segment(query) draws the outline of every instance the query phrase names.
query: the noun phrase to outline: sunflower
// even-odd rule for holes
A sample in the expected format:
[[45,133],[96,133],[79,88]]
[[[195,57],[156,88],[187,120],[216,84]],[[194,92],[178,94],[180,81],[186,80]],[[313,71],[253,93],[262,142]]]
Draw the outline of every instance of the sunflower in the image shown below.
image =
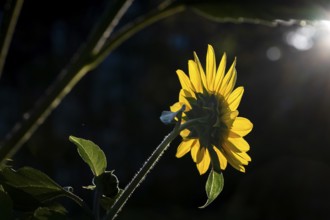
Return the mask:
[[213,169],[218,171],[225,170],[228,162],[233,167],[241,172],[245,172],[245,167],[251,160],[250,156],[246,153],[251,147],[243,137],[249,133],[252,129],[253,125],[247,118],[239,117],[237,109],[239,105],[244,91],[244,87],[238,87],[234,90],[237,75],[235,67],[236,58],[225,75],[226,63],[226,54],[223,55],[218,68],[216,68],[216,60],[213,47],[208,45],[206,60],[206,74],[198,58],[196,53],[194,53],[194,60],[188,60],[189,77],[180,69],[176,71],[182,88],[179,94],[179,101],[170,107],[172,112],[177,112],[184,104],[186,107],[182,117],[182,124],[193,119],[198,122],[180,132],[183,142],[177,147],[176,157],[179,158],[190,152],[193,160],[195,162],[200,175],[205,174],[211,165]]

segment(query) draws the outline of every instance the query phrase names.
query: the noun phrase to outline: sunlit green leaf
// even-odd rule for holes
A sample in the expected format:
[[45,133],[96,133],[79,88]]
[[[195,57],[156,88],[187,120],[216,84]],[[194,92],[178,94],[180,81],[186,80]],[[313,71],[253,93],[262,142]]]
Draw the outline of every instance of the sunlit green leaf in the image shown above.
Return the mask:
[[224,179],[222,173],[216,172],[218,171],[211,170],[208,177],[205,188],[206,190],[207,198],[208,198],[206,203],[202,206],[199,208],[204,208],[206,207],[214,201],[221,192],[223,188],[224,184]]
[[[264,1],[259,0],[251,2],[251,1],[242,2],[233,1],[203,0],[186,0],[184,2],[201,15],[219,22],[235,22],[237,23],[246,22],[258,24],[275,25],[279,23],[287,24],[298,23],[307,20],[311,21],[320,20],[329,20],[330,18],[328,11],[330,10],[329,1],[323,0],[309,1],[309,0],[281,2],[268,2],[264,5]],[[286,20],[291,22],[282,22]]]
[[0,184],[0,217],[4,219],[12,219],[13,205],[13,204],[12,200],[8,194]]
[[94,176],[98,176],[102,174],[105,170],[107,166],[107,161],[104,152],[100,149],[101,148],[91,141],[76,137],[70,135],[69,140],[77,146],[77,148],[78,152],[82,159],[88,164],[94,175]]
[[29,167],[24,167],[16,170],[9,168],[4,168],[0,173],[0,184],[6,185],[10,187],[26,193],[32,196],[36,199],[41,202],[47,201],[65,195],[65,190],[48,176],[40,171]]

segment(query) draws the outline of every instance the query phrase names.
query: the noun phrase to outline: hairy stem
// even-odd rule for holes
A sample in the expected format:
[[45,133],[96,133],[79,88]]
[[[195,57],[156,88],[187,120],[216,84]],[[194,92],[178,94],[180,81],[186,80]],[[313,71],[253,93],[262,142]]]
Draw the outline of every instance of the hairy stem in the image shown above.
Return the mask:
[[[179,135],[181,131],[199,122],[195,120],[190,122],[189,121],[185,123],[180,126],[176,126],[175,127],[172,132],[169,133],[160,144],[153,152],[138,172],[133,178],[130,183],[126,186],[124,190],[119,196],[103,220],[111,220],[115,218],[125,204],[128,199],[135,190],[141,183],[145,179],[147,175],[152,169],[161,157],[165,151],[169,146],[170,143]],[[178,121],[178,125],[181,123]]]
[[94,192],[93,210],[93,213],[95,220],[99,220],[100,218],[100,201],[101,195],[100,190],[96,187],[95,191]]
[[111,220],[115,218],[130,196],[145,178],[146,176],[151,170],[160,158],[171,142],[178,136],[179,132],[175,130],[174,130],[170,133],[169,133],[161,143],[154,151],[131,181],[120,195],[105,217],[104,220]]

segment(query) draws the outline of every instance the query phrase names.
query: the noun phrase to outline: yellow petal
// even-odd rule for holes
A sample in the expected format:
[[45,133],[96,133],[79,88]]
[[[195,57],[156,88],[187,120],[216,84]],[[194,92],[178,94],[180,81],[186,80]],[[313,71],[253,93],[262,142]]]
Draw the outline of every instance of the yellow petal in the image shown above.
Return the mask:
[[192,97],[192,94],[190,93],[186,90],[181,89],[179,95],[179,102],[183,104],[185,104],[186,108],[185,111],[189,111],[191,109],[191,105],[190,104],[187,100],[186,97]]
[[195,139],[194,139],[189,139],[185,141],[182,141],[180,145],[178,146],[176,154],[176,157],[179,158],[183,156],[190,151],[192,146],[195,140],[196,141]]
[[231,92],[235,85],[237,76],[235,67],[236,63],[236,57],[233,63],[225,76],[223,82],[221,84],[220,89],[220,93],[225,97],[227,97],[230,92]]
[[189,136],[190,132],[188,129],[185,129],[181,131],[180,134],[182,138],[185,138]]
[[183,104],[184,103],[178,102],[176,103],[171,106],[170,105],[170,109],[172,112],[176,112],[180,110]]
[[203,89],[201,78],[197,64],[192,60],[190,60],[188,61],[189,75],[191,83],[192,84],[195,91],[199,93],[202,93]]
[[238,171],[245,172],[245,168],[239,160],[235,159],[235,157],[234,157],[230,155],[229,155],[227,151],[225,151],[224,154],[226,157],[231,166],[238,170]]
[[203,159],[205,155],[205,148],[201,146],[200,146],[198,151],[197,152],[196,159],[196,163],[200,163]]
[[243,138],[232,138],[228,137],[228,143],[232,145],[236,150],[237,151],[241,152],[245,152],[249,151],[250,147],[247,141]]
[[183,71],[179,69],[179,70],[176,71],[177,74],[181,85],[183,90],[186,90],[190,92],[191,90],[191,83],[188,77]]
[[[196,141],[192,147],[191,150],[191,156],[194,162],[197,163],[197,157],[198,153],[200,150],[200,145],[199,140],[196,140]],[[198,159],[200,159],[199,157]],[[198,162],[200,162],[199,160]]]
[[228,142],[226,142],[223,144],[223,148],[227,155],[237,162],[238,163],[243,165],[247,165],[251,160],[250,156],[245,152],[238,152],[232,151],[230,146],[229,146]]
[[241,136],[235,133],[230,130],[229,133],[228,137],[233,138],[240,138]]
[[194,51],[194,58],[196,63],[199,70],[199,71],[203,85],[206,89],[207,88],[206,79],[203,67],[202,66],[196,53]]
[[220,168],[223,170],[225,170],[225,169],[227,165],[227,160],[225,156],[223,154],[217,147],[213,146],[213,148],[217,155],[219,159],[220,164]]
[[219,91],[220,86],[223,80],[225,74],[226,62],[226,54],[224,53],[220,62],[219,66],[217,70],[215,81],[215,88],[214,86],[215,91]]
[[246,118],[241,117],[237,117],[233,123],[232,125],[231,132],[232,132],[242,137],[246,135],[252,130],[253,126],[253,124]]
[[216,70],[216,60],[214,50],[212,46],[210,45],[208,45],[208,47],[206,59],[206,79],[208,87],[208,88],[210,91],[214,91],[214,81]]
[[198,172],[199,170],[200,175],[204,174],[208,169],[210,164],[211,159],[208,151],[207,148],[201,148],[203,152],[202,154],[203,154],[202,160],[198,163],[196,164],[197,166]]
[[233,111],[237,109],[239,105],[244,92],[244,88],[243,87],[239,87],[237,88],[230,94],[228,99],[227,101],[230,109]]
[[245,167],[243,165],[237,164],[231,160],[228,160],[228,161],[232,167],[233,167],[237,170],[241,172],[245,173]]

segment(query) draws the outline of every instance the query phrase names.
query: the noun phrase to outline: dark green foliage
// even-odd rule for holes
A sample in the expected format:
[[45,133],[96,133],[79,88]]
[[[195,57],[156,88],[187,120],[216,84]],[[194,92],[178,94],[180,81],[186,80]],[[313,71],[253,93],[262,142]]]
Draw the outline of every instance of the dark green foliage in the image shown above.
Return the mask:
[[0,209],[1,217],[5,219],[10,219],[12,218],[13,210],[13,202],[9,195],[8,194],[0,184]]

